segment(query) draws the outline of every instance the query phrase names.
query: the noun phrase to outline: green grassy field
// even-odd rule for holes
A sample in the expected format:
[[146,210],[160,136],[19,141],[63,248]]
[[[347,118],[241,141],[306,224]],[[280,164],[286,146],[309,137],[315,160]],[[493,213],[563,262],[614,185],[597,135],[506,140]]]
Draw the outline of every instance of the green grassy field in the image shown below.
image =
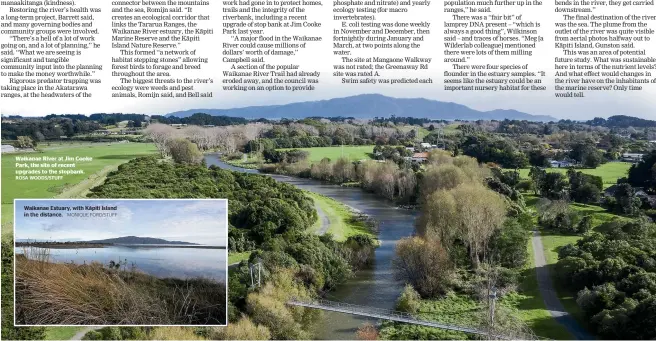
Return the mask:
[[224,162],[233,166],[238,167],[250,169],[259,169],[262,165],[264,163],[263,159],[259,156],[255,154],[244,154],[248,156],[245,161],[243,158],[230,160],[223,159]]
[[[67,190],[72,190],[77,193],[84,193],[88,188],[104,178],[102,174],[108,172],[110,167],[114,167],[131,159],[157,152],[153,144],[129,143],[113,144],[99,143],[97,144],[58,144],[45,149],[42,153],[8,154],[2,156],[2,180],[3,184],[1,193],[2,203],[2,234],[11,233],[10,223],[13,219],[13,200],[17,198],[52,198],[58,196],[66,196]],[[78,157],[92,157],[93,161],[85,162],[78,162],[75,169],[84,170],[84,174],[67,175],[61,180],[15,180],[16,160],[16,155],[27,156],[39,156],[60,157],[65,156]],[[86,180],[83,184],[75,186]]]
[[86,327],[47,327],[45,339],[48,340],[68,340],[72,338],[75,334]]
[[307,161],[313,162],[317,162],[326,157],[334,161],[338,159],[342,156],[345,156],[354,161],[364,159],[369,159],[370,155],[373,151],[374,146],[371,145],[367,146],[342,146],[325,147],[303,148],[295,148],[279,149],[282,150],[298,149],[308,151],[310,154]]
[[228,255],[228,264],[232,264],[241,262],[243,260],[248,260],[251,254],[250,250],[249,252],[229,252]]
[[445,125],[443,129],[444,135],[455,135],[460,133],[461,132],[457,129],[461,124],[459,123],[453,123],[451,124]]
[[[603,164],[594,169],[576,169],[584,173],[602,177],[605,188],[615,184],[619,178],[625,177],[628,175],[628,171],[631,166],[631,163],[623,162],[608,162],[610,163]],[[519,169],[520,177],[525,179],[529,178],[529,169]],[[547,172],[559,172],[565,174],[568,169],[564,168],[547,168]]]
[[[317,206],[318,205],[331,222],[326,232],[332,234],[337,241],[343,241],[350,236],[357,234],[366,234],[373,235],[370,231],[366,229],[363,223],[359,222],[352,222],[352,220],[355,216],[349,208],[339,202],[327,197],[311,192],[306,192],[306,195],[312,198]],[[309,230],[309,232],[316,233],[322,226],[321,217]]]

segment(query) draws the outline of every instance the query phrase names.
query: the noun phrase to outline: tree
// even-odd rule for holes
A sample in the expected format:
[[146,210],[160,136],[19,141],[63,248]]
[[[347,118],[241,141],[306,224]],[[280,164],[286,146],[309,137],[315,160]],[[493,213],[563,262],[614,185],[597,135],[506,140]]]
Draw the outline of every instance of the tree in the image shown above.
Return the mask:
[[170,154],[175,162],[180,163],[196,164],[200,163],[203,159],[203,155],[195,144],[188,140],[179,138],[171,141],[169,145]]
[[531,166],[542,167],[548,167],[550,166],[549,161],[546,155],[542,150],[538,149],[533,149],[535,150],[531,150],[528,154],[529,163]]
[[535,166],[530,168],[529,175],[530,178],[533,183],[533,187],[535,195],[539,195],[543,184],[542,184],[547,173],[544,169]]
[[160,153],[162,157],[170,156],[169,147],[169,143],[174,137],[176,133],[176,130],[170,126],[163,124],[151,124],[144,130],[144,134],[151,139]]
[[393,260],[393,265],[396,277],[403,280],[412,285],[416,289],[418,293],[424,297],[435,297],[446,292],[451,282],[451,278],[454,270],[453,266],[445,249],[438,242],[428,241],[419,237],[412,237],[399,240],[397,244],[396,249],[396,256]]
[[361,326],[357,329],[356,336],[358,340],[377,340],[379,336],[376,327],[369,323],[366,323]]
[[421,298],[419,294],[410,284],[406,284],[402,293],[397,302],[396,306],[396,310],[413,314],[417,312],[420,302]]
[[570,168],[567,173],[569,179],[570,193],[570,199],[576,202],[585,203],[595,203],[599,202],[601,196],[601,192],[603,188],[603,181],[601,177],[588,175]]
[[631,185],[627,183],[621,183],[623,184],[618,184],[614,196],[616,204],[615,205],[615,211],[621,214],[634,215],[638,213],[640,209],[641,205],[640,199],[635,196],[635,191]]
[[563,174],[556,172],[546,172],[540,183],[540,192],[542,196],[551,199],[555,200],[566,199],[569,197],[568,188],[568,184],[566,178]]
[[520,268],[524,266],[529,256],[526,246],[529,239],[529,235],[526,228],[520,224],[516,219],[508,219],[501,228],[495,230],[490,239],[489,246],[490,252],[489,259],[493,262],[507,268]]
[[628,175],[628,182],[635,187],[642,187],[653,192],[656,192],[656,150],[652,150],[652,151],[644,155],[641,161],[631,166]]
[[355,180],[354,179],[355,173],[355,167],[348,157],[341,157],[334,163],[332,172],[334,181],[338,183],[343,183]]
[[37,145],[36,144],[31,137],[27,136],[18,136],[17,140],[15,144],[15,147],[20,148],[33,148]]
[[230,323],[224,327],[212,327],[209,337],[213,340],[271,340],[271,333],[267,327],[253,323],[247,315],[243,315],[236,323]]
[[468,248],[472,266],[478,267],[480,260],[487,248],[487,244],[494,231],[505,222],[507,205],[502,196],[480,184],[470,183],[461,185],[449,190],[439,190],[428,196],[422,207],[422,211],[417,223],[417,229],[420,235],[432,240],[439,241],[445,248],[450,249],[457,240],[463,242]]
[[598,167],[601,163],[603,159],[602,154],[596,147],[596,143],[590,139],[585,140],[573,144],[570,151],[569,156],[573,159],[579,162],[585,166],[589,168],[594,168]]

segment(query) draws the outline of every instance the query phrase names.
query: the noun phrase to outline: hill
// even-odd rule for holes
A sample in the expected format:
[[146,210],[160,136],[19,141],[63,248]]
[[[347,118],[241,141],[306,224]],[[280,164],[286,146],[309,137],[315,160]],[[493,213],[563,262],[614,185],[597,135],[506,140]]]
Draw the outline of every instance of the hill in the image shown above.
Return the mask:
[[113,238],[100,240],[96,240],[84,241],[84,243],[101,244],[164,244],[187,245],[198,245],[198,244],[186,242],[178,241],[168,241],[163,239],[147,237],[126,236],[126,237]]
[[596,126],[602,126],[610,128],[626,128],[630,127],[639,128],[647,128],[656,127],[656,121],[629,116],[623,115],[616,115],[606,118],[608,119],[599,118],[595,118],[586,122],[588,124]]
[[398,117],[418,117],[439,120],[480,120],[501,120],[505,119],[539,121],[558,121],[554,117],[542,115],[533,115],[510,109],[498,109],[490,111],[478,111],[463,105],[451,102],[444,102],[422,98],[396,98],[375,94],[363,94],[354,96],[324,100],[292,103],[283,105],[255,106],[227,109],[194,109],[170,113],[166,116],[187,117],[197,113],[204,113],[214,116],[221,116],[242,117],[251,119],[258,118],[277,119],[281,118],[298,119],[313,116],[327,117],[348,116],[360,119],[369,119],[377,117],[394,115]]

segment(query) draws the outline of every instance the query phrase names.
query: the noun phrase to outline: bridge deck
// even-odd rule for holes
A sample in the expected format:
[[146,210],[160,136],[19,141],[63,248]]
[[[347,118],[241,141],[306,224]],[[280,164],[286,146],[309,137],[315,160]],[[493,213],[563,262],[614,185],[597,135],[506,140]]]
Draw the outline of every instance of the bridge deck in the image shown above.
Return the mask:
[[[407,323],[431,327],[480,335],[489,336],[489,332],[474,328],[458,326],[429,321],[416,318],[409,314],[397,311],[375,308],[344,303],[325,300],[306,300],[292,299],[287,303],[292,305],[344,313],[381,319]],[[494,338],[505,339],[505,337],[501,337],[497,334]]]

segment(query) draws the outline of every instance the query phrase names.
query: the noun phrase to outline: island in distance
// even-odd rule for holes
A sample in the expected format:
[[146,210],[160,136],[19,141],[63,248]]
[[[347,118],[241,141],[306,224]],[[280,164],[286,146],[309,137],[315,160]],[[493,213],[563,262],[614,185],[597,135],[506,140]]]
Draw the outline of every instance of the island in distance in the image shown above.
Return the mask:
[[178,241],[171,241],[159,238],[130,236],[123,237],[113,238],[99,240],[79,241],[57,241],[35,240],[24,239],[22,240],[17,240],[15,244],[17,247],[26,246],[57,248],[91,248],[115,245],[126,246],[139,246],[162,247],[191,247],[214,248],[224,249],[226,246],[209,246],[190,242]]

